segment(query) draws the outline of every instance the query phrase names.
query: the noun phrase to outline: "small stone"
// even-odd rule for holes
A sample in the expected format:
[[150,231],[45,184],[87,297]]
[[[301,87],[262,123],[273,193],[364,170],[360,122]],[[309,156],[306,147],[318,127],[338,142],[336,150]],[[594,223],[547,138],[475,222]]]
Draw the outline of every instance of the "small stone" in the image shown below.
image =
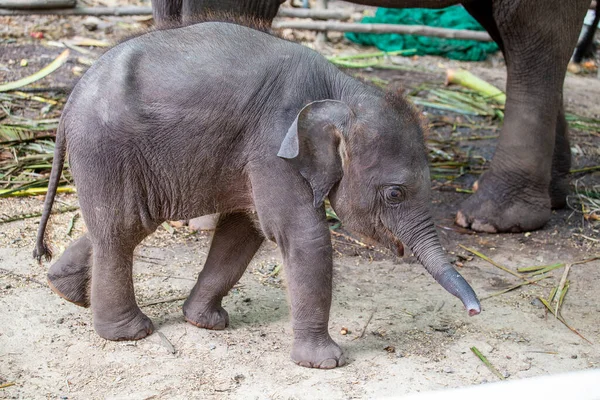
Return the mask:
[[340,331],[340,334],[343,335],[347,335],[349,332],[347,328],[343,327],[342,327]]
[[83,22],[83,26],[89,31],[95,31],[102,22],[99,18],[91,16],[88,16]]
[[207,215],[196,218],[190,220],[188,224],[189,229],[193,231],[204,230],[215,230],[216,226],[218,220],[219,214],[214,214],[210,215]]
[[395,353],[395,351],[396,351],[394,346],[391,345],[387,346],[383,349],[389,353]]
[[571,359],[576,359],[579,357],[577,355],[573,355],[572,354]]
[[451,367],[447,366],[448,367],[444,367],[443,370],[444,373],[450,374],[454,373],[454,371]]
[[71,70],[74,75],[78,76],[82,76],[84,71],[84,69],[82,67],[78,66],[74,66]]
[[209,347],[210,350],[214,350],[216,349],[216,345],[212,344],[210,344]]
[[59,325],[64,323],[64,318],[60,317],[62,318],[57,319],[56,324],[58,324]]
[[537,298],[535,298],[529,303],[532,305],[537,308],[545,308],[545,307],[541,301]]
[[250,303],[252,301],[251,298],[247,297],[243,299],[243,302],[246,303]]
[[11,289],[12,287],[13,286],[9,284],[5,286],[5,289]]
[[26,59],[21,59],[20,62],[20,66],[23,67],[29,66],[28,65],[28,60]]

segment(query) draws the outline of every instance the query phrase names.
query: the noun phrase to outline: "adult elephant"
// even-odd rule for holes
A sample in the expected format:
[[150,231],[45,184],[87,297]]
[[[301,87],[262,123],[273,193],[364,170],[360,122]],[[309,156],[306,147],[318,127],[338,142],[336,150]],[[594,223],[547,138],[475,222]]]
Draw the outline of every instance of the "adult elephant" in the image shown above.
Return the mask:
[[[569,186],[568,177],[571,160],[563,102],[563,83],[568,62],[576,43],[589,0],[474,0],[460,2],[485,28],[504,53],[507,69],[505,120],[490,168],[478,182],[476,192],[462,204],[456,218],[457,224],[483,232],[514,232],[534,230],[543,227],[550,217],[552,208],[564,207]],[[195,15],[209,11],[226,12],[265,19],[270,23],[283,0],[153,0],[154,16],[159,23],[169,19],[192,22]],[[452,0],[356,0],[359,4],[382,7],[417,7],[440,8],[460,3]]]

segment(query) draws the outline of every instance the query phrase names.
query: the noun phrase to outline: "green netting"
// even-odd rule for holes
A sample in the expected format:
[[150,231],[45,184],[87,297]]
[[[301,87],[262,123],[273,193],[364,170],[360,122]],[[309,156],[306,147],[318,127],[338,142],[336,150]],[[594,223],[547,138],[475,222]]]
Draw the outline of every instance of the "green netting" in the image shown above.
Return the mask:
[[[485,60],[488,53],[498,52],[498,46],[492,42],[482,42],[471,40],[465,40],[447,39],[414,35],[359,33],[350,32],[345,35],[350,40],[360,44],[374,46],[383,51],[391,51],[407,49],[416,49],[418,55],[439,55],[452,59],[468,61],[478,61]],[[423,25],[454,29],[465,29],[479,31],[485,30],[462,6],[453,6],[442,9],[396,9],[378,8],[374,17],[364,17],[361,23],[381,23],[411,25]]]

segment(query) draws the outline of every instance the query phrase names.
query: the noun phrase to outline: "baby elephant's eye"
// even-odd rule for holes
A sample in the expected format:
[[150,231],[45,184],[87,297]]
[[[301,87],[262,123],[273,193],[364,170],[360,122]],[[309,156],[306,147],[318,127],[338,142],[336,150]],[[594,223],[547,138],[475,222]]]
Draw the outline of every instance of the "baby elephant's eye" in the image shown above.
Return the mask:
[[390,186],[385,189],[385,198],[387,202],[392,203],[397,203],[401,202],[406,199],[405,198],[405,193],[406,191],[404,187],[400,186]]

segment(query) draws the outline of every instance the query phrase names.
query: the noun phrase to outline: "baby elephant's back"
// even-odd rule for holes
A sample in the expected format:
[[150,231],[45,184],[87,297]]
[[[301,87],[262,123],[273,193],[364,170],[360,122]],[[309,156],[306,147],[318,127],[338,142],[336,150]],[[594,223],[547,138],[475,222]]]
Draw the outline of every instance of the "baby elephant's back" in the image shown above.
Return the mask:
[[[155,185],[164,185],[160,192],[175,192],[182,187],[199,187],[207,176],[196,176],[203,171],[223,171],[223,158],[214,156],[220,148],[230,151],[236,146],[243,146],[239,133],[256,127],[257,107],[251,104],[266,86],[275,97],[279,89],[271,84],[265,84],[267,77],[278,77],[264,62],[268,58],[244,57],[240,52],[249,51],[248,45],[252,44],[252,52],[264,52],[256,46],[268,47],[283,41],[261,32],[225,23],[205,23],[183,28],[152,32],[120,44],[101,57],[79,82],[66,105],[63,116],[71,167],[77,185],[92,188],[88,191],[96,197],[100,185],[104,185],[102,197],[108,199],[120,196],[122,191],[145,192],[157,189]],[[230,35],[237,35],[239,40],[228,40]]]

